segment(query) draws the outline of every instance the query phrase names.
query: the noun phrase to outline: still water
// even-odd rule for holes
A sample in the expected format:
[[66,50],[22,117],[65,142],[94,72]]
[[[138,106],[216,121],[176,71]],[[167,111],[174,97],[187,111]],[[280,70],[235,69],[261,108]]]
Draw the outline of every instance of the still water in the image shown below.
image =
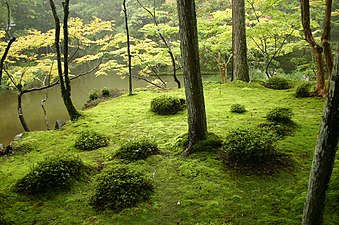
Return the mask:
[[[72,100],[77,109],[81,109],[88,98],[90,91],[95,88],[99,90],[105,87],[109,88],[128,89],[128,79],[121,79],[121,77],[116,75],[102,76],[96,77],[93,75],[87,75],[72,81]],[[0,144],[8,145],[16,134],[23,132],[23,129],[18,118],[17,107],[17,96],[15,92],[7,91],[0,91]],[[23,113],[27,123],[31,131],[36,130],[47,130],[46,126],[44,122],[44,116],[40,101],[45,98],[45,91],[38,91],[23,95],[22,102]],[[54,129],[56,119],[68,120],[69,118],[61,97],[59,85],[49,89],[48,90],[48,98],[45,107],[47,112],[49,125],[51,129]],[[134,88],[141,87],[145,87],[149,84],[144,81],[135,79],[134,78],[133,85]],[[171,76],[164,76],[163,79],[168,82],[167,87],[175,87],[175,84]]]

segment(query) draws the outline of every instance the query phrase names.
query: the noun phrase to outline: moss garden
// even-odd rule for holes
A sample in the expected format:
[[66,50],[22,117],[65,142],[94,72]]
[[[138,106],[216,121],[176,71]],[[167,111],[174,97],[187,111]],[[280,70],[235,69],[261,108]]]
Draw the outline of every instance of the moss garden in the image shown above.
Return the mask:
[[[140,224],[169,225],[173,224],[248,225],[278,224],[287,225],[300,224],[314,148],[321,119],[324,99],[318,98],[296,98],[297,83],[281,85],[286,89],[269,89],[254,82],[249,84],[240,82],[221,84],[210,81],[204,83],[204,89],[209,136],[208,140],[197,143],[194,153],[185,158],[181,153],[187,137],[187,112],[180,99],[184,98],[184,89],[179,89],[156,91],[145,89],[136,90],[133,96],[122,95],[116,98],[102,102],[92,108],[82,111],[83,116],[77,121],[68,123],[59,131],[40,131],[25,133],[23,138],[14,144],[14,154],[0,157],[0,224],[33,224],[37,225],[54,224]],[[339,224],[339,172],[337,155],[325,211],[324,224]],[[165,100],[166,104],[173,102],[179,105],[173,115],[156,114],[154,108],[161,108],[161,101]],[[229,110],[236,103],[239,108],[247,107],[243,113],[235,113]]]

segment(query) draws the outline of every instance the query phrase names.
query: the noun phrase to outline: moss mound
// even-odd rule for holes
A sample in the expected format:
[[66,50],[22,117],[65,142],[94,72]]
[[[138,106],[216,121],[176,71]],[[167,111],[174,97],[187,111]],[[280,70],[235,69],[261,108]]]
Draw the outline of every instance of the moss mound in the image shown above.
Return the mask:
[[85,150],[88,151],[96,149],[107,146],[109,143],[109,139],[106,137],[94,131],[84,131],[80,133],[75,142],[75,147],[81,150]]
[[[228,134],[224,143],[222,150],[222,156],[223,160],[227,166],[232,168],[242,173],[251,174],[273,173],[275,171],[280,167],[284,165],[281,164],[289,163],[286,155],[279,153],[276,144],[277,139],[274,133],[270,132],[266,129],[250,128],[252,129],[238,129],[233,131]],[[283,158],[286,162],[281,163]]]
[[164,95],[152,99],[150,109],[151,107],[151,111],[156,113],[160,115],[173,115],[185,109],[185,100],[177,97],[176,97]]
[[62,157],[48,158],[48,159],[37,164],[37,166],[33,167],[30,172],[21,179],[15,184],[15,191],[19,193],[30,195],[38,195],[53,191],[64,189],[70,187],[73,181],[78,180],[86,173],[87,169],[79,158],[69,157],[64,156]]
[[139,203],[149,200],[154,188],[150,181],[146,179],[144,175],[137,171],[125,166],[124,167],[120,166],[121,167],[116,167],[104,173],[98,180],[94,196],[92,196],[90,203],[95,209],[99,210],[110,209],[115,211],[119,211],[123,209],[135,206]]
[[122,145],[117,151],[115,155],[116,158],[122,159],[130,161],[133,161],[145,159],[150,156],[153,155],[159,154],[160,152],[155,142],[146,139],[142,139],[140,140],[136,140],[130,141]]

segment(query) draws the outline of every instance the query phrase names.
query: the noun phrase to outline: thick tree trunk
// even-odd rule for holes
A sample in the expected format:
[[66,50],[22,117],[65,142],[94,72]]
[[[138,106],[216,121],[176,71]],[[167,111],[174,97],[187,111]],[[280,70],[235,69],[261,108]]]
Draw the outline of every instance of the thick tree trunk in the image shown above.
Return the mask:
[[197,141],[206,139],[207,131],[207,126],[205,109],[203,89],[200,67],[199,55],[198,40],[197,25],[195,8],[195,4],[194,0],[177,0],[177,5],[178,9],[181,49],[181,53],[183,61],[183,67],[185,91],[187,104],[188,114],[189,140],[189,145],[185,152],[185,156],[191,153],[192,147]]
[[338,128],[339,120],[339,41],[338,43],[336,57],[336,67],[332,75],[332,80],[330,81],[329,90],[324,108],[322,124],[321,125],[316,146],[309,180],[307,197],[304,209],[303,221],[302,225],[319,225],[323,224],[323,213],[325,205],[326,195],[330,180],[336,153],[338,147],[339,135],[339,126]]
[[129,79],[129,95],[131,95],[133,94],[132,79],[131,59],[130,44],[129,28],[128,23],[128,17],[126,5],[126,0],[123,0],[123,9],[125,21],[125,27],[127,39],[127,45],[128,57],[128,61]]
[[24,129],[24,131],[28,132],[30,131],[23,115],[22,104],[22,94],[23,94],[19,89],[18,96],[18,105],[17,107],[19,119]]
[[245,23],[245,7],[244,0],[232,0],[232,37],[233,59],[233,76],[234,80],[238,79],[246,82],[250,82],[249,74],[249,70],[247,56],[246,30]]

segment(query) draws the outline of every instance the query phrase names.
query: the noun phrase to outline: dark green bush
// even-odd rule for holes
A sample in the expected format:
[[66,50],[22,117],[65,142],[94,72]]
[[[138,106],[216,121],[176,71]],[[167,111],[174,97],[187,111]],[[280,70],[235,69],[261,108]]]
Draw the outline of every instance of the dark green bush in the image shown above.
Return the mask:
[[89,99],[92,101],[96,99],[98,99],[99,95],[97,90],[95,89],[94,89],[90,92],[89,97]]
[[310,92],[311,84],[309,83],[304,83],[300,85],[299,85],[296,90],[295,94],[297,98],[301,98],[308,97],[310,96]]
[[280,90],[287,89],[291,88],[291,85],[289,81],[285,78],[277,76],[272,76],[274,77],[269,78],[265,85],[265,86],[269,88],[274,89]]
[[173,115],[182,110],[185,108],[185,100],[180,98],[171,96],[164,95],[162,96],[157,97],[151,100],[151,111],[156,113],[160,115]]
[[149,156],[159,154],[160,152],[158,148],[156,143],[152,141],[144,139],[140,140],[138,140],[130,141],[122,145],[117,151],[115,155],[118,158],[130,161],[134,161],[138,160],[145,159]]
[[242,113],[246,112],[245,106],[244,106],[240,104],[232,104],[230,108],[230,112],[237,113]]
[[64,189],[70,186],[73,181],[78,180],[85,174],[86,168],[82,162],[79,158],[69,157],[63,156],[65,157],[60,157],[50,158],[37,164],[37,166],[33,167],[29,173],[21,179],[15,184],[15,190],[20,193],[31,195],[39,195],[47,192]]
[[107,146],[109,143],[109,139],[106,137],[93,131],[82,131],[75,141],[75,147],[81,150],[87,150],[87,151],[96,149]]
[[275,133],[278,138],[283,138],[284,136],[291,135],[294,133],[296,126],[296,124],[292,122],[288,123],[280,123],[268,122],[266,123],[260,124],[259,127],[261,128],[270,130],[270,131]]
[[150,199],[150,195],[154,192],[154,188],[150,181],[144,177],[144,175],[138,172],[127,167],[123,167],[119,166],[121,167],[116,167],[106,172],[98,179],[98,183],[96,187],[95,193],[92,197],[90,202],[93,207],[98,210],[111,209],[117,211],[121,210],[128,207],[132,207],[142,202]]
[[104,87],[101,91],[101,95],[105,97],[108,97],[110,94],[110,90],[108,88]]
[[274,134],[265,129],[251,128],[253,129],[240,129],[233,131],[227,135],[226,140],[224,143],[223,150],[227,156],[229,160],[237,162],[251,163],[255,164],[259,162],[264,162],[268,161],[273,158],[277,153],[276,143],[276,139]]
[[271,122],[280,123],[288,123],[292,122],[291,117],[292,119],[293,113],[291,108],[280,107],[276,107],[268,112],[266,116],[266,119]]

